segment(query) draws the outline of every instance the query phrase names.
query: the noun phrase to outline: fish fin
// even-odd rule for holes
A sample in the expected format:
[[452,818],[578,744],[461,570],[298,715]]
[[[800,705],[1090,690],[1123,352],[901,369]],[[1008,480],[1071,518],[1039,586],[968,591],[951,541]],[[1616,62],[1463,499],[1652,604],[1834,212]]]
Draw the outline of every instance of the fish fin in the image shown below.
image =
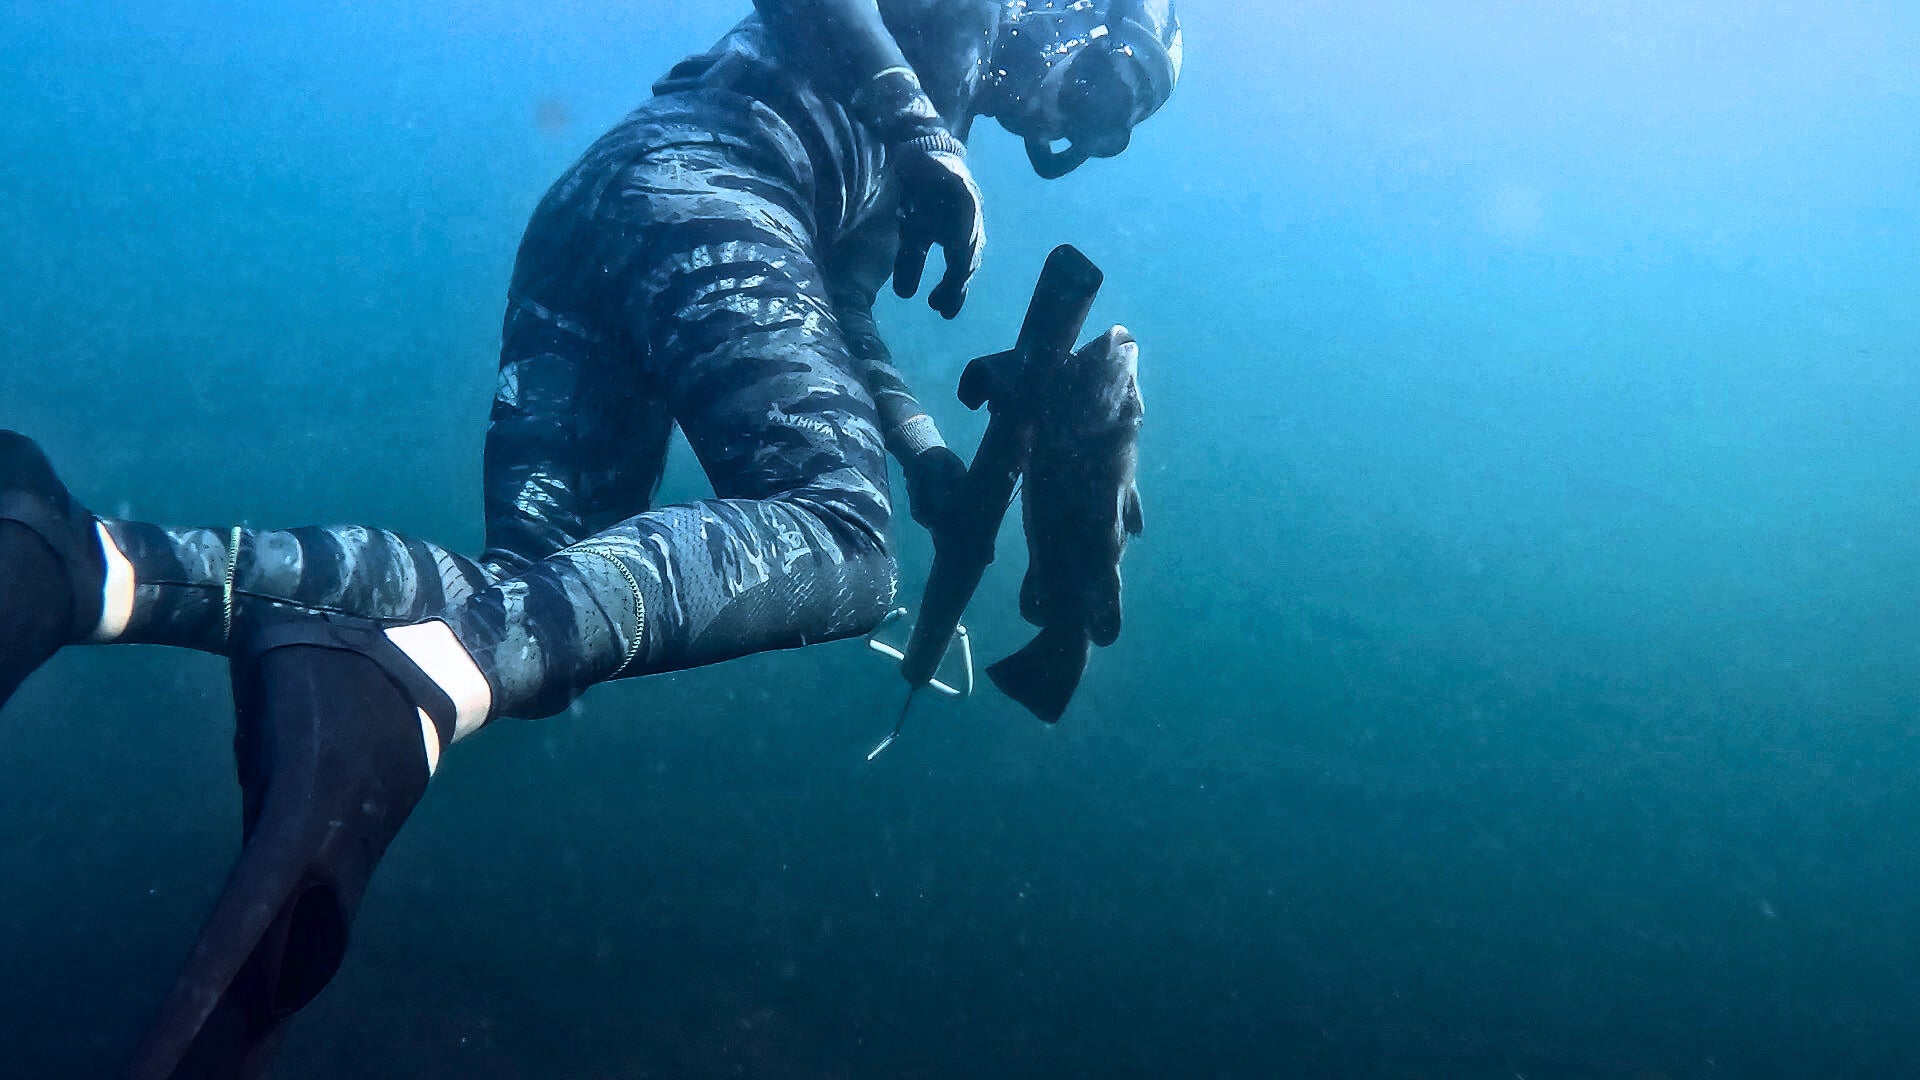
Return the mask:
[[1031,625],[1040,626],[1043,617],[1045,597],[1045,586],[1037,566],[1031,562],[1022,582],[1019,597],[1019,608],[1022,618]]
[[1020,650],[990,666],[986,672],[1000,690],[1047,723],[1058,722],[1084,675],[1089,656],[1090,641],[1084,632],[1046,628]]
[[969,410],[976,410],[993,398],[1009,389],[1017,372],[1018,356],[1011,350],[975,358],[966,366],[959,381],[958,398]]
[[1119,566],[1109,567],[1099,595],[1102,601],[1093,612],[1089,621],[1088,632],[1093,644],[1104,648],[1112,644],[1120,634],[1122,622],[1122,585]]
[[1037,627],[1044,624],[1044,612],[1048,589],[1047,575],[1043,573],[1044,559],[1036,528],[1033,485],[1023,484],[1021,494],[1023,509],[1022,517],[1026,543],[1027,565],[1022,579],[1018,600],[1020,613],[1024,621]]
[[1131,536],[1138,536],[1143,533],[1144,525],[1141,500],[1137,486],[1130,484],[1122,496],[1122,520],[1126,533]]

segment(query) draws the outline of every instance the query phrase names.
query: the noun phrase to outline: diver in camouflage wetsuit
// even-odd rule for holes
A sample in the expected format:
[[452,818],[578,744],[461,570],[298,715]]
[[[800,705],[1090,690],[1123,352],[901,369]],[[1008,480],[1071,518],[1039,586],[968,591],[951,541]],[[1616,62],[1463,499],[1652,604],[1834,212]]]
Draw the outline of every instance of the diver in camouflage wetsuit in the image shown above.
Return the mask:
[[[232,656],[249,842],[228,892],[245,891],[249,857],[321,812],[335,786],[360,846],[268,888],[287,893],[267,924],[221,937],[218,909],[191,967],[142,1054],[143,1063],[264,1053],[273,1030],[330,978],[367,874],[421,792],[445,745],[499,716],[550,716],[595,683],[865,633],[894,599],[885,454],[901,460],[916,520],[938,530],[943,498],[963,469],[898,375],[874,328],[872,302],[890,276],[900,296],[914,295],[931,246],[942,247],[947,269],[928,301],[949,319],[960,309],[985,236],[962,141],[981,115],[1026,138],[1034,168],[1049,178],[1125,148],[1130,130],[1165,101],[1178,74],[1180,38],[1169,0],[863,0],[755,0],[756,11],[712,49],[673,68],[648,102],[591,147],[545,196],[526,229],[509,291],[497,398],[485,449],[487,551],[475,561],[418,540],[366,528],[182,529],[92,518],[65,490],[29,441],[0,437],[0,702],[60,644],[85,640],[171,644]],[[650,509],[674,423],[685,432],[715,490],[713,500]],[[288,764],[316,746],[365,745],[359,774],[330,779],[323,767]],[[304,769],[312,788],[298,804],[273,801],[274,777]],[[267,1033],[208,1049],[225,1013]],[[330,919],[339,942],[290,959],[286,938],[322,937]]]

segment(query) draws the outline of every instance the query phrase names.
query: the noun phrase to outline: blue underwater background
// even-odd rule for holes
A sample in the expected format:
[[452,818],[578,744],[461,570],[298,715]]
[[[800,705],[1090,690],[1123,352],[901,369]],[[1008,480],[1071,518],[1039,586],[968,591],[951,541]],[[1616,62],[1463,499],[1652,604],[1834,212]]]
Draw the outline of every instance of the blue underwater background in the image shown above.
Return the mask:
[[[598,689],[568,716],[502,724],[454,751],[373,885],[346,969],[295,1026],[281,1077],[1838,1077],[1920,1076],[1920,299],[1920,8],[1900,3],[1183,2],[1189,69],[1175,98],[1121,157],[1047,184],[991,125],[974,138],[992,242],[972,301],[956,324],[890,300],[882,315],[896,354],[957,442],[980,430],[949,392],[966,358],[1008,345],[1045,251],[1070,240],[1108,271],[1095,320],[1125,322],[1143,341],[1145,535],[1127,557],[1129,624],[1055,730],[996,695],[925,709],[905,740],[873,766],[861,760],[898,705],[900,681],[853,642]],[[675,59],[708,46],[748,4],[5,2],[0,41],[0,422],[42,440],[77,493],[98,511],[176,524],[364,522],[478,549],[480,457],[503,294],[521,226],[547,184]],[[129,1051],[190,943],[239,840],[225,665],[205,656],[132,648],[68,650],[23,689],[0,722],[0,1072],[19,1077],[108,1075]],[[970,620],[989,657],[1023,642],[1014,526]],[[928,545],[901,525],[905,591],[923,580]],[[681,452],[665,497],[703,491]]]

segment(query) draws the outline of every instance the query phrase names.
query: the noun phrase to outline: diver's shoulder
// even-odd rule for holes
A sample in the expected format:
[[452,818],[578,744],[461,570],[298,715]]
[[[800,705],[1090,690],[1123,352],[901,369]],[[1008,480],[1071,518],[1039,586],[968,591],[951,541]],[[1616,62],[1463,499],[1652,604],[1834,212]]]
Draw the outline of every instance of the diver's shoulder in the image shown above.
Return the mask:
[[878,0],[883,20],[896,37],[941,38],[958,34],[968,36],[989,32],[998,24],[1003,5],[999,0]]
[[779,66],[778,52],[770,32],[758,15],[753,14],[739,22],[708,49],[681,60],[653,85],[652,90],[657,96],[714,84],[717,76],[723,79],[727,71],[741,67],[770,68]]

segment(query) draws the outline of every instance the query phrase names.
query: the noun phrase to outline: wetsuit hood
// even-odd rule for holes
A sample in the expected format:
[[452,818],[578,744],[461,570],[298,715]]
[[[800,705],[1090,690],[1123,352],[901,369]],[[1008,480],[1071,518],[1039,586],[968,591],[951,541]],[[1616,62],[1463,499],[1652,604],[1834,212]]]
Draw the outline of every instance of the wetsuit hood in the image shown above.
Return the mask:
[[1091,157],[1113,157],[1127,148],[1132,129],[1166,103],[1178,79],[1183,61],[1183,38],[1172,0],[1012,0],[1007,7],[993,67],[1002,99],[995,114],[1005,128],[1025,139],[1029,158],[1039,175],[1049,178],[1065,175]]

